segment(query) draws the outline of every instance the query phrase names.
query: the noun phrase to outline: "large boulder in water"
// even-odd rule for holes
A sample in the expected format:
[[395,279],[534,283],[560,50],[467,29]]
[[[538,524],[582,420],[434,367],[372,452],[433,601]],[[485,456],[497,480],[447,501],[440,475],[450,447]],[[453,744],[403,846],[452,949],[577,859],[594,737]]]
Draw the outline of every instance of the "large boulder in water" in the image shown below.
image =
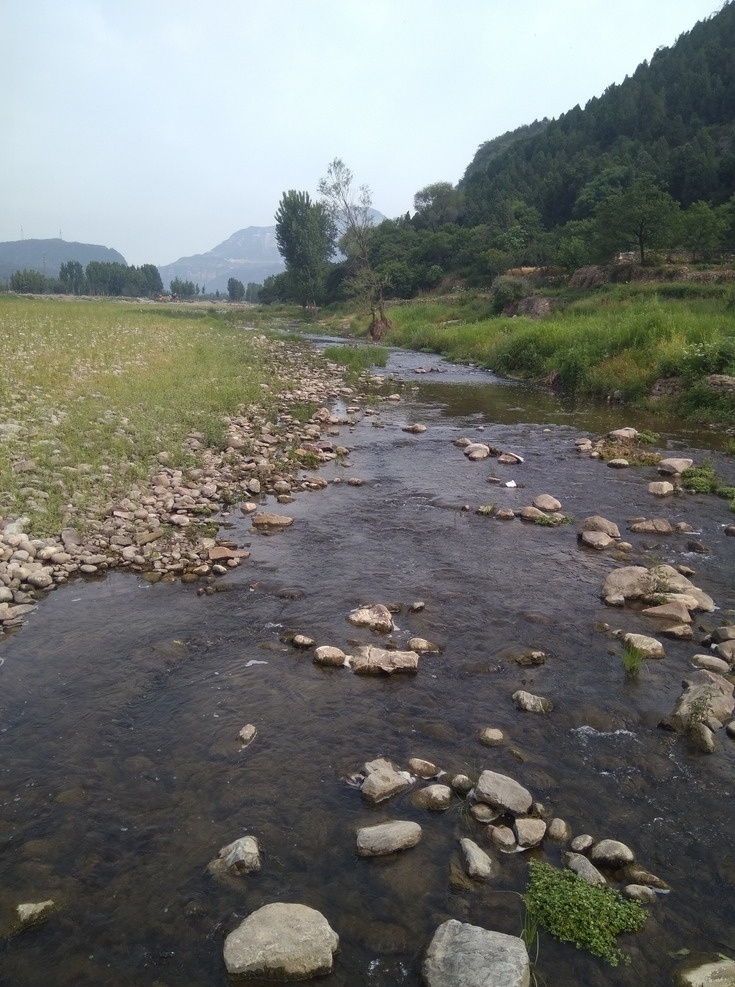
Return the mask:
[[339,938],[320,912],[302,904],[274,903],[264,906],[252,913],[226,938],[224,946],[224,960],[228,973],[243,977],[286,981],[303,980],[330,973],[333,966],[333,954],[339,945]]
[[422,968],[423,980],[426,987],[530,987],[530,964],[526,947],[520,938],[450,919],[437,929],[428,948]]

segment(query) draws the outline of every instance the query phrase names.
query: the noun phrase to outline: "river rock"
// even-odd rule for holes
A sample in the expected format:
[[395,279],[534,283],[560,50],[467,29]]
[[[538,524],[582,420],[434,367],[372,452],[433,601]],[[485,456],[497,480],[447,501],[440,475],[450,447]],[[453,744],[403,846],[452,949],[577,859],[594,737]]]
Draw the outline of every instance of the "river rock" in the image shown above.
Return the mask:
[[427,779],[435,777],[439,771],[438,767],[433,762],[420,758],[411,758],[408,762],[409,771],[414,775],[423,779]]
[[675,621],[679,623],[691,623],[691,616],[687,607],[681,600],[676,600],[663,604],[645,608],[642,613],[652,617],[664,619],[668,621]]
[[635,859],[633,852],[622,842],[610,839],[603,839],[592,847],[590,858],[593,863],[612,868],[622,867],[634,863]]
[[702,669],[693,672],[683,680],[684,691],[678,700],[674,711],[665,722],[667,726],[680,731],[686,731],[694,722],[713,715],[722,725],[729,720],[735,708],[735,701],[733,697],[733,684],[724,676]]
[[515,815],[522,815],[528,812],[533,800],[530,792],[513,779],[508,776],[489,770],[484,770],[481,774],[475,787],[475,795],[477,800],[485,803],[495,808],[510,812]]
[[379,758],[364,764],[364,772],[366,776],[361,789],[362,796],[370,803],[377,804],[411,787],[412,779],[408,773],[398,769],[396,765],[386,758]]
[[461,838],[459,842],[464,857],[466,870],[470,877],[480,880],[488,880],[498,875],[499,869],[498,863],[469,838]]
[[714,629],[710,635],[710,639],[712,643],[717,644],[731,640],[735,640],[735,626],[731,625],[725,625]]
[[416,422],[403,427],[402,431],[414,434],[421,434],[427,431],[427,427],[425,424]]
[[315,650],[313,658],[314,663],[328,667],[341,667],[345,665],[347,661],[347,655],[339,648],[327,645],[317,646]]
[[580,526],[580,532],[602,532],[608,535],[612,539],[616,539],[620,538],[620,532],[618,526],[614,523],[603,517],[598,515],[593,515],[584,519]]
[[521,508],[520,514],[521,520],[534,522],[541,518],[546,516],[545,512],[536,507],[531,505],[528,505]]
[[730,673],[730,664],[722,658],[707,654],[698,654],[691,657],[692,664],[699,668],[716,673],[720,675],[726,675]]
[[275,514],[270,512],[258,512],[252,518],[252,526],[257,529],[283,529],[293,524],[293,518],[288,516]]
[[413,795],[411,800],[413,805],[418,808],[427,809],[433,811],[445,811],[450,807],[452,795],[452,790],[449,786],[441,784],[434,784],[418,790]]
[[716,645],[715,649],[716,655],[731,664],[735,663],[735,641],[729,640]]
[[257,728],[252,724],[247,724],[242,727],[238,733],[238,738],[242,744],[243,748],[249,746],[255,738],[257,734]]
[[261,863],[259,843],[256,837],[248,835],[240,838],[220,849],[218,857],[211,861],[208,866],[209,872],[216,876],[225,872],[237,876],[261,870]]
[[686,458],[677,458],[673,457],[663,459],[658,462],[656,466],[657,472],[664,475],[676,475],[680,474],[693,465],[693,460]]
[[418,637],[413,637],[408,641],[408,646],[410,650],[421,653],[439,653],[439,647],[432,642],[424,638]]
[[16,905],[17,927],[17,931],[23,931],[40,924],[45,921],[56,908],[56,904],[52,899],[39,902],[27,902]]
[[554,497],[548,494],[539,494],[533,501],[533,506],[547,513],[558,511],[561,509],[561,502]]
[[514,702],[518,709],[529,712],[538,713],[548,713],[554,710],[553,704],[548,698],[537,696],[522,690],[517,690],[512,697]]
[[670,565],[664,564],[648,569],[642,566],[625,566],[612,571],[606,578],[602,590],[602,595],[607,605],[624,606],[627,600],[641,600],[652,604],[682,599],[690,610],[694,609],[711,612],[715,609],[714,601],[705,593],[693,585],[689,579]]
[[612,459],[608,460],[607,465],[609,468],[616,469],[624,469],[629,467],[629,461],[622,457],[617,457]]
[[384,856],[410,848],[418,844],[422,837],[422,831],[419,824],[411,821],[392,821],[358,829],[356,851],[359,856],[366,857]]
[[450,919],[436,930],[427,951],[422,968],[422,976],[425,987],[530,987],[530,964],[527,950],[521,938],[489,930]]
[[676,490],[673,484],[668,481],[653,481],[648,484],[648,491],[651,495],[659,497],[665,497],[672,496]]
[[632,633],[626,633],[623,637],[624,644],[635,648],[642,653],[645,658],[653,658],[658,659],[666,657],[663,644],[654,638],[644,635]]
[[581,834],[571,840],[571,851],[578,853],[586,853],[594,844],[594,838],[589,834]]
[[607,436],[610,440],[618,442],[634,442],[638,437],[639,431],[632,427],[622,427],[608,432]]
[[511,452],[505,451],[500,454],[498,458],[499,463],[507,465],[515,465],[522,464],[524,460],[521,456]]
[[505,853],[513,853],[517,851],[518,846],[514,830],[505,825],[488,825],[487,830],[488,836],[493,844],[500,850]]
[[634,533],[643,534],[650,534],[669,535],[673,533],[673,528],[670,522],[664,518],[655,518],[653,519],[645,519],[633,522],[630,526],[630,530]]
[[580,853],[574,852],[566,852],[563,857],[566,867],[573,871],[587,883],[591,885],[604,885],[608,883],[605,878],[588,858]]
[[541,843],[545,835],[547,827],[545,822],[541,819],[530,817],[523,817],[515,819],[514,826],[514,830],[517,842],[520,847],[527,848],[533,847]]
[[643,885],[629,884],[623,887],[622,892],[626,898],[645,904],[652,904],[656,899],[656,892],[651,888]]
[[371,675],[375,674],[416,673],[418,669],[419,655],[414,651],[396,651],[385,649],[370,645],[358,647],[348,660],[350,666],[355,674]]
[[489,727],[483,727],[478,732],[478,740],[486,746],[493,747],[501,745],[505,740],[505,735],[501,729]]
[[692,724],[689,729],[689,736],[696,747],[701,751],[709,754],[714,753],[716,746],[714,733],[706,723],[700,721]]
[[367,627],[378,632],[387,633],[393,629],[393,620],[390,610],[383,604],[377,604],[367,607],[361,607],[353,611],[348,615],[347,620],[356,627]]
[[676,987],[735,987],[735,961],[723,958],[717,958],[707,962],[695,961],[695,965],[687,964],[687,966],[676,971],[673,982]]
[[587,546],[599,551],[603,550],[614,543],[614,539],[606,533],[602,531],[585,531],[580,532],[578,536],[579,541]]
[[496,519],[505,520],[514,520],[516,515],[513,509],[509,507],[501,507],[496,510],[495,515]]
[[639,865],[634,863],[625,867],[623,873],[625,880],[630,883],[646,885],[661,891],[666,891],[670,890],[670,886],[660,878]]
[[470,806],[470,814],[479,824],[488,825],[498,819],[503,814],[503,810],[489,806],[487,804],[478,802]]
[[571,827],[567,821],[558,817],[554,817],[549,823],[547,828],[546,835],[549,840],[558,844],[563,844],[569,842],[572,832]]
[[470,443],[464,447],[463,452],[467,458],[473,461],[479,461],[488,458],[490,455],[490,449],[488,445],[481,443]]
[[304,980],[330,973],[333,966],[333,955],[339,944],[339,937],[330,927],[325,917],[318,911],[302,904],[271,903],[264,906],[249,915],[225,940],[223,955],[228,973],[238,976],[276,980]]

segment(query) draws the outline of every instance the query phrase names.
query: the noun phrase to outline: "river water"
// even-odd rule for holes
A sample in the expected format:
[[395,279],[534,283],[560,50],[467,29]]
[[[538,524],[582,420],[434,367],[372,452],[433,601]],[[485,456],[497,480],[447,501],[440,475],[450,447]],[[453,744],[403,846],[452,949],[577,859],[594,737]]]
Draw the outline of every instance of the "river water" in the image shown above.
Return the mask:
[[[327,479],[360,477],[364,485],[333,484],[276,509],[294,516],[292,528],[271,537],[254,534],[238,510],[222,518],[224,535],[252,548],[252,558],[217,585],[228,590],[201,597],[193,585],[151,583],[120,573],[52,592],[20,631],[0,640],[0,928],[18,902],[54,899],[62,906],[45,924],[0,944],[1,987],[227,985],[221,949],[226,935],[252,910],[271,901],[300,902],[321,910],[341,939],[329,986],[419,984],[422,954],[436,927],[449,917],[518,935],[528,856],[501,856],[501,878],[474,889],[449,879],[464,835],[488,847],[480,826],[458,804],[443,815],[413,808],[409,793],[372,808],[345,779],[372,758],[428,758],[449,773],[493,770],[512,775],[577,833],[620,839],[673,889],[655,900],[643,931],[622,941],[632,963],[615,968],[542,934],[538,972],[552,985],[669,985],[681,951],[735,955],[735,857],[732,850],[733,741],[719,733],[717,752],[708,757],[657,724],[673,707],[704,632],[726,621],[735,608],[735,541],[723,533],[733,518],[723,500],[694,494],[658,502],[646,491],[655,469],[613,470],[574,451],[575,438],[630,424],[660,431],[659,450],[711,461],[732,484],[734,461],[718,452],[716,434],[633,418],[617,407],[565,409],[552,394],[499,381],[489,372],[448,366],[434,356],[392,353],[384,395],[399,389],[403,399],[339,429],[351,466],[330,464],[320,471]],[[576,520],[598,513],[616,522],[634,546],[631,561],[687,563],[720,609],[697,619],[694,643],[666,641],[666,659],[647,662],[637,681],[623,674],[620,643],[600,626],[655,633],[642,614],[604,607],[599,594],[605,575],[620,562],[577,545],[577,524],[548,528],[476,515],[479,505],[522,507],[542,492],[552,493]],[[400,605],[393,639],[401,647],[415,634],[437,642],[442,653],[423,656],[416,677],[374,679],[315,666],[310,655],[281,642],[290,630],[348,650],[351,642],[380,641],[346,622],[347,613],[365,601]],[[423,826],[423,842],[395,859],[364,860],[354,854],[357,827],[390,819],[413,819]],[[264,853],[261,872],[224,884],[206,873],[219,848],[246,833],[257,835]],[[654,539],[624,531],[632,515],[690,522],[710,554],[692,554],[686,534]],[[463,435],[522,455],[519,466],[469,462],[452,442]],[[547,717],[517,711],[510,697],[519,687],[552,699],[556,709]],[[521,669],[511,659],[526,647],[546,652],[546,665]],[[501,727],[508,742],[490,750],[476,740],[481,726]],[[258,726],[256,741],[242,751],[236,736],[246,722]],[[558,863],[560,850],[547,846],[535,854]],[[419,436],[401,430],[415,420],[428,426]],[[487,482],[490,475],[517,482],[516,489]]]

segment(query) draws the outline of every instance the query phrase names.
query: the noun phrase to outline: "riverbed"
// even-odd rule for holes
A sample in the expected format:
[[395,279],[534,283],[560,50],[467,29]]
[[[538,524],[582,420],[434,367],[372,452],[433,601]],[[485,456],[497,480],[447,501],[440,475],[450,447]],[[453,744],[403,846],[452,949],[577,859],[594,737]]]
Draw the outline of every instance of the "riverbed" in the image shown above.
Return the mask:
[[[282,506],[269,499],[260,506],[294,517],[293,526],[273,535],[256,534],[236,506],[221,517],[221,535],[252,551],[250,559],[203,596],[194,584],[157,582],[123,573],[69,584],[50,594],[22,628],[0,642],[0,927],[18,902],[54,899],[61,906],[44,924],[0,944],[1,987],[228,984],[222,957],[223,938],[252,910],[271,901],[300,902],[321,910],[341,939],[333,973],[319,982],[331,987],[417,985],[423,953],[436,927],[448,917],[519,935],[528,855],[500,855],[501,877],[467,888],[452,875],[460,865],[458,840],[465,835],[492,849],[460,799],[444,814],[414,808],[409,793],[370,807],[349,780],[366,762],[383,755],[403,767],[414,756],[475,778],[485,767],[512,776],[577,833],[621,840],[673,890],[654,901],[644,930],[621,941],[632,963],[615,968],[542,934],[538,970],[548,984],[667,986],[683,953],[735,955],[735,862],[730,841],[735,743],[721,732],[712,756],[658,725],[676,701],[702,636],[735,612],[735,540],[724,533],[734,519],[724,500],[697,494],[659,500],[647,492],[655,467],[615,470],[576,451],[575,439],[625,425],[659,431],[658,451],[712,462],[719,474],[735,485],[735,464],[714,432],[634,417],[615,406],[567,407],[553,393],[500,381],[487,371],[452,366],[433,356],[392,351],[381,396],[399,393],[400,401],[377,400],[350,412],[349,400],[332,408],[350,456],[318,470],[330,484]],[[614,521],[632,544],[631,564],[686,564],[720,609],[696,617],[694,642],[665,641],[666,658],[647,662],[637,680],[626,677],[614,629],[655,634],[649,617],[602,604],[600,586],[619,559],[578,545],[578,524],[593,513]],[[422,655],[418,675],[375,678],[313,664],[313,651],[286,643],[292,631],[341,648],[386,639],[348,624],[347,614],[364,602],[395,607],[393,641],[402,649],[415,634],[437,643],[440,653]],[[420,845],[385,861],[359,859],[354,852],[357,828],[390,819],[416,820],[424,831]],[[223,846],[244,834],[256,835],[263,849],[262,871],[223,883],[207,873],[207,864]],[[573,522],[552,528],[476,514],[480,506],[523,508],[542,492],[556,496]],[[464,436],[520,455],[518,465],[469,461],[453,442]],[[630,534],[628,520],[636,516],[687,522],[696,533],[655,537]],[[510,697],[518,688],[550,698],[555,710],[546,716],[518,711]],[[530,647],[546,653],[543,666],[519,668],[513,658]],[[507,741],[488,749],[476,737],[484,726],[500,727]],[[237,733],[248,722],[258,727],[254,743],[242,750]],[[558,864],[561,848],[549,846],[532,853]],[[402,431],[416,421],[427,425],[423,435]],[[692,537],[709,552],[690,551]]]

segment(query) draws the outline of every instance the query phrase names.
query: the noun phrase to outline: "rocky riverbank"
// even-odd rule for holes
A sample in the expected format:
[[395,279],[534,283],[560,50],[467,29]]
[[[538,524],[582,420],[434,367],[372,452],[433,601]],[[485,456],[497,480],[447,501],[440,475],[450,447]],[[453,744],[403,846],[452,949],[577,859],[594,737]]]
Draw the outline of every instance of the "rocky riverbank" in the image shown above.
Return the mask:
[[[126,495],[110,503],[104,516],[83,517],[51,538],[35,538],[27,517],[0,517],[0,626],[4,631],[19,626],[45,594],[73,578],[94,578],[116,568],[143,574],[150,580],[212,581],[241,564],[250,555],[244,547],[217,536],[218,523],[213,519],[225,510],[240,509],[253,514],[267,494],[286,504],[295,492],[319,490],[327,483],[314,472],[322,463],[347,454],[348,449],[333,442],[341,423],[325,405],[338,398],[363,401],[345,381],[345,368],[332,362],[305,362],[303,350],[261,337],[258,342],[270,348],[274,364],[297,379],[299,384],[278,394],[276,416],[259,404],[244,407],[227,419],[227,446],[222,449],[207,448],[203,434],[193,431],[186,437],[186,457],[193,465],[184,469],[174,468],[172,450],[160,450],[146,483],[132,486]],[[306,406],[319,408],[305,423],[294,415]]]

